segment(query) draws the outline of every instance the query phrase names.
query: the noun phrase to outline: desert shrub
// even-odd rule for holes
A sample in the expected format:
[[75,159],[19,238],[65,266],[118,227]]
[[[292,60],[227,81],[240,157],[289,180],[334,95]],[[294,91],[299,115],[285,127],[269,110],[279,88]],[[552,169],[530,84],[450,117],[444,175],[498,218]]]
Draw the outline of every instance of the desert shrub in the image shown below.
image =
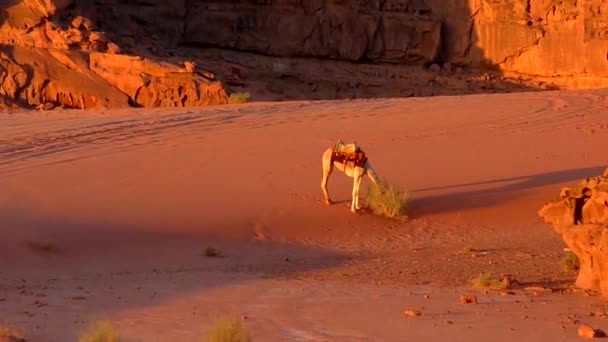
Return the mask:
[[412,196],[409,192],[399,188],[384,181],[379,181],[377,185],[372,185],[369,190],[367,196],[367,204],[374,214],[391,218],[402,219],[407,219],[406,211],[408,207],[408,204]]
[[251,96],[249,92],[246,92],[242,93],[234,93],[230,94],[229,99],[229,103],[232,104],[240,104],[250,102]]
[[499,290],[507,289],[510,285],[510,281],[506,278],[504,278],[500,281],[491,274],[492,273],[483,272],[478,276],[470,281],[474,287],[488,288],[492,289]]
[[207,335],[206,342],[250,342],[251,338],[249,333],[238,318],[232,316],[228,318],[218,318]]
[[566,254],[562,260],[562,265],[566,271],[574,271],[579,270],[580,264],[577,255],[572,252],[568,252],[568,254]]
[[472,248],[474,247],[468,246],[463,248],[463,253],[468,254],[475,252],[476,252],[476,249]]
[[57,248],[56,244],[52,241],[32,241],[28,242],[29,247],[37,251],[46,252],[53,252],[57,250]]
[[220,251],[212,247],[208,247],[203,251],[203,255],[209,257],[216,257],[220,255]]
[[79,342],[120,342],[120,337],[118,332],[109,321],[97,321],[89,327],[89,329],[80,337]]

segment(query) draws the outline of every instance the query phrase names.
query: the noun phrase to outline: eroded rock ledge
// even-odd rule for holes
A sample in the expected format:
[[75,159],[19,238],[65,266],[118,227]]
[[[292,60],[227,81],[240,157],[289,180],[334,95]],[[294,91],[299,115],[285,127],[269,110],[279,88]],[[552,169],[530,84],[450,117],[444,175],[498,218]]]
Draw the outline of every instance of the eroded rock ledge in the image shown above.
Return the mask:
[[197,69],[195,64],[189,62],[121,54],[121,48],[109,39],[104,32],[98,30],[89,18],[70,14],[67,8],[75,4],[73,0],[21,1],[7,7],[0,17],[0,108],[24,107],[50,109],[58,106],[70,108],[116,108],[133,106],[146,107],[169,107],[196,106],[228,103],[227,95],[223,86],[212,73]]
[[587,178],[575,187],[562,188],[559,199],[547,203],[538,213],[546,222],[552,224],[555,230],[560,234],[567,245],[579,258],[580,266],[579,272],[576,282],[576,286],[585,289],[600,291],[604,297],[608,298],[608,168],[602,176]]
[[[608,3],[604,0],[577,1],[521,0],[385,0],[233,1],[201,0],[179,1],[150,0],[0,0],[0,48],[4,54],[0,68],[0,107],[28,105],[47,107],[58,105],[73,107],[126,105],[171,106],[226,103],[227,99],[221,80],[230,90],[252,92],[255,100],[320,99],[423,96],[558,89],[604,88],[608,86]],[[182,64],[186,58],[198,62],[201,72]],[[69,82],[45,77],[64,72]],[[87,72],[75,69],[69,60],[79,60]],[[125,77],[116,73],[129,70]],[[27,53],[17,47],[32,49]],[[92,68],[101,59],[100,67]]]

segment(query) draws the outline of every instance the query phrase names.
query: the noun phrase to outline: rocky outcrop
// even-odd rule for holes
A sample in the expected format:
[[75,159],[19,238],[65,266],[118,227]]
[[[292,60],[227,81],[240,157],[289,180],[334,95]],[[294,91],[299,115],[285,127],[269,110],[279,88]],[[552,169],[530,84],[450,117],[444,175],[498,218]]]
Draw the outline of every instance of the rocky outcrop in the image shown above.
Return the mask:
[[214,81],[215,77],[212,73],[196,71],[195,67],[189,60],[182,66],[168,62],[133,56],[91,53],[89,67],[95,74],[106,80],[109,84],[125,93],[136,105],[146,107],[167,107],[198,106],[227,103],[225,91],[221,83]]
[[[162,0],[148,0],[145,8],[136,2],[124,3],[108,0],[102,2],[97,15],[105,23],[118,28],[116,33],[127,46],[135,47],[136,40],[151,48],[158,45],[187,46],[211,46],[285,57],[308,57],[354,61],[387,62],[407,64],[425,64],[437,59],[441,45],[441,23],[425,14],[430,10],[422,1],[386,1],[382,5],[377,1],[287,1],[267,2],[183,1],[170,3]],[[156,17],[166,18],[161,24]]]
[[[588,75],[598,77],[608,77],[608,3],[602,0],[579,1],[575,0],[552,1],[546,0],[392,0],[382,1],[370,0],[348,1],[335,0],[315,1],[230,2],[213,0],[167,2],[159,0],[147,0],[144,6],[137,2],[122,3],[114,0],[98,1],[97,15],[103,23],[120,28],[115,32],[132,46],[136,40],[153,47],[153,41],[165,46],[181,46],[216,47],[286,57],[310,57],[372,63],[383,62],[410,64],[448,63],[475,66],[494,66],[507,71],[543,76]],[[156,21],[158,17],[166,18],[161,22]]]
[[575,187],[562,189],[559,199],[548,203],[540,210],[539,214],[547,223],[551,223],[556,231],[560,234],[567,245],[578,257],[580,264],[579,272],[576,282],[577,286],[586,289],[601,291],[604,296],[608,298],[608,168],[602,176],[585,179]]
[[88,68],[88,54],[65,50],[54,50],[5,45],[0,47],[0,95],[26,107],[52,108],[58,106],[64,106],[70,108],[89,108],[106,107],[113,108],[130,106],[128,96],[119,90],[111,86],[102,78]]
[[[221,49],[231,55],[230,61],[222,57],[216,61],[224,64],[212,70],[223,80],[231,79],[233,66],[250,77],[249,81],[237,80],[238,87],[250,88],[261,82],[266,90],[255,93],[255,98],[280,99],[295,98],[339,98],[385,96],[421,96],[443,94],[510,91],[512,83],[521,92],[520,77],[535,79],[524,86],[529,90],[552,88],[574,89],[604,87],[608,85],[607,35],[606,6],[602,0],[575,1],[519,0],[392,0],[256,1],[234,1],[200,0],[169,2],[158,0],[135,1],[99,0],[88,6],[83,15],[100,24],[122,48],[131,53],[152,53],[160,55],[202,56],[212,49]],[[301,69],[314,69],[317,75],[286,79],[284,70],[261,73],[262,65],[250,66],[253,59],[264,62],[276,59],[283,65],[299,64]],[[453,71],[463,68],[482,76],[490,67],[512,79],[497,86],[465,77],[453,77]],[[425,75],[404,79],[394,74],[421,73],[424,67],[445,70],[450,78],[448,91],[441,81],[420,82],[434,75]],[[379,73],[390,75],[368,83],[364,76],[369,68],[382,69]],[[348,77],[337,79],[331,76],[346,69],[352,69]],[[326,89],[323,96],[313,89]],[[402,67],[401,71],[394,72],[392,66]],[[314,93],[307,93],[306,87],[312,88]],[[336,62],[351,63],[337,66]]]
[[[513,83],[516,89],[579,88],[604,87],[608,85],[608,3],[602,0],[469,0],[392,0],[230,1],[208,0],[175,1],[153,0],[140,1],[100,0],[0,0],[0,44],[33,48],[77,50],[90,54],[89,60],[99,60],[97,53],[131,56],[103,62],[110,65],[118,61],[140,63],[132,56],[141,56],[155,63],[171,61],[172,66],[162,75],[152,79],[145,75],[140,77],[136,67],[124,77],[136,83],[128,84],[115,76],[117,68],[102,66],[91,71],[128,97],[130,103],[142,105],[171,105],[226,102],[226,97],[216,92],[219,85],[212,74],[187,67],[189,74],[172,72],[185,59],[195,59],[206,70],[211,69],[205,55],[213,48],[228,51],[235,56],[228,62],[223,56],[213,62],[223,64],[213,70],[223,82],[232,78],[234,67],[264,85],[265,90],[254,95],[275,94],[266,98],[290,99],[290,92],[305,98],[408,96],[508,91]],[[469,67],[498,69],[503,75],[517,80],[489,82],[462,75]],[[266,73],[259,72],[265,65],[251,65],[254,60],[279,65]],[[290,80],[282,66],[298,63],[298,71],[288,70]],[[531,84],[521,85],[521,75],[537,79]],[[234,82],[239,87],[255,87],[242,78]],[[307,71],[296,79],[293,75],[304,69],[313,70],[318,77]],[[176,94],[173,88],[180,86],[188,91]],[[371,68],[376,76],[371,82],[367,76]],[[420,75],[423,70],[442,73]],[[174,56],[185,56],[181,61]],[[487,77],[480,71],[477,76]]]
[[32,48],[6,45],[0,47],[0,96],[10,99],[13,105],[17,105],[48,109],[58,106],[70,108],[118,108],[131,106],[154,107],[169,107],[196,106],[227,103],[226,94],[221,84],[213,79],[213,74],[189,71],[174,64],[141,57],[72,50]]
[[515,0],[503,1],[481,0],[473,10],[473,28],[471,43],[479,47],[471,52],[470,58],[472,63],[486,62],[496,65],[505,70],[544,76],[560,76],[586,74],[598,77],[608,77],[608,61],[606,57],[608,50],[608,3],[603,0],[566,0],[560,1],[534,0],[521,1]]
[[422,1],[387,1],[382,3],[378,1],[360,1],[356,2],[328,1],[281,2],[262,5],[258,4],[254,5],[244,4],[236,8],[227,4],[222,5],[217,1],[196,1],[188,11],[188,20],[181,39],[181,44],[194,45],[209,45],[241,50],[252,51],[275,56],[303,56],[357,61],[388,62],[408,64],[423,64],[432,62],[437,58],[441,44],[441,22],[423,14],[431,11]]
[[149,55],[145,57],[121,54],[121,48],[107,37],[106,33],[99,30],[90,18],[78,15],[67,8],[75,5],[74,0],[48,0],[44,1],[21,1],[5,7],[0,18],[0,108],[29,107],[48,109],[58,106],[70,108],[116,108],[132,106],[154,107],[163,106],[196,106],[227,103],[227,95],[223,86],[212,73],[197,70],[190,61],[183,61],[187,66],[175,60],[171,62]]
[[0,44],[28,47],[66,49],[75,49],[93,51],[118,53],[119,49],[117,45],[108,40],[103,32],[97,30],[90,19],[80,16],[75,16],[69,21],[57,22],[51,21],[69,6],[73,4],[74,0],[36,1],[29,1],[22,1],[12,6],[8,7],[4,13],[5,19],[0,25]]

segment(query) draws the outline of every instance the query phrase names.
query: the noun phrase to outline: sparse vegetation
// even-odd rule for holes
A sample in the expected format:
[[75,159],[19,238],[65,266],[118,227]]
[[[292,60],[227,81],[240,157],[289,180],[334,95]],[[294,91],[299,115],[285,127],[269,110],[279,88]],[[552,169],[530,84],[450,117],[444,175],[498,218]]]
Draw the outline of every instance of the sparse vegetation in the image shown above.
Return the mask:
[[369,190],[367,197],[367,204],[374,214],[391,218],[400,219],[407,219],[406,211],[410,200],[412,196],[409,192],[383,181],[380,181],[377,186],[372,186]]
[[7,326],[3,325],[0,324],[0,341],[5,341],[3,340],[14,342],[19,342],[26,341],[23,333],[17,330]]
[[44,242],[36,241],[31,241],[27,243],[31,248],[38,251],[47,252],[51,252],[56,251],[56,244],[52,241],[42,241]]
[[468,254],[475,252],[477,252],[475,251],[477,250],[472,247],[468,246],[463,249],[463,253]]
[[477,304],[478,302],[478,300],[476,296],[472,295],[461,295],[460,298],[460,302],[463,304]]
[[218,318],[208,333],[207,338],[203,341],[210,342],[250,342],[251,340],[250,334],[237,317],[234,315],[228,318]]
[[562,260],[562,265],[566,271],[574,271],[579,270],[580,264],[577,255],[572,252],[568,252],[564,257]]
[[246,92],[242,93],[234,93],[230,94],[229,99],[229,103],[232,104],[240,104],[250,102],[251,96],[249,92]]
[[80,337],[79,342],[117,342],[121,341],[118,331],[114,327],[110,322],[106,321],[97,321]]
[[203,251],[204,256],[211,257],[216,257],[220,255],[220,251],[212,247],[208,247]]
[[479,276],[471,280],[472,285],[475,287],[488,288],[496,290],[502,290],[506,289],[510,287],[510,282],[508,278],[504,278],[500,281],[491,274],[492,273],[482,272]]

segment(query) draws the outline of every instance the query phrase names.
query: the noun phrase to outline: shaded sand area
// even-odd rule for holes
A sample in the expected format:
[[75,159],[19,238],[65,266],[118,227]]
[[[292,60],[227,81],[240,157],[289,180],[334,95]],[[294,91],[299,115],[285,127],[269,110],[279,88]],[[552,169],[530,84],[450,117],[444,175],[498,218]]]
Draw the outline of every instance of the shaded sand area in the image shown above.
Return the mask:
[[[236,311],[256,341],[487,341],[550,341],[575,339],[579,321],[608,329],[608,320],[588,313],[606,308],[598,297],[570,289],[576,273],[564,271],[560,263],[565,254],[562,239],[535,215],[540,206],[557,195],[560,187],[603,172],[608,162],[602,148],[608,135],[608,92],[600,90],[423,98],[267,103],[200,108],[143,110],[22,112],[0,113],[0,321],[25,331],[29,341],[74,341],[91,321],[107,317],[131,341],[198,341],[218,315]],[[410,221],[403,223],[348,211],[352,180],[334,172],[328,186],[336,205],[322,205],[320,154],[339,139],[357,142],[364,148],[379,175],[414,192]],[[484,271],[517,279],[512,293],[473,290],[467,282]],[[477,294],[480,303],[465,305],[459,303],[460,294]],[[404,309],[421,310],[421,317],[403,317]],[[208,246],[220,251],[219,257],[204,256]],[[476,252],[462,252],[468,246]]]

